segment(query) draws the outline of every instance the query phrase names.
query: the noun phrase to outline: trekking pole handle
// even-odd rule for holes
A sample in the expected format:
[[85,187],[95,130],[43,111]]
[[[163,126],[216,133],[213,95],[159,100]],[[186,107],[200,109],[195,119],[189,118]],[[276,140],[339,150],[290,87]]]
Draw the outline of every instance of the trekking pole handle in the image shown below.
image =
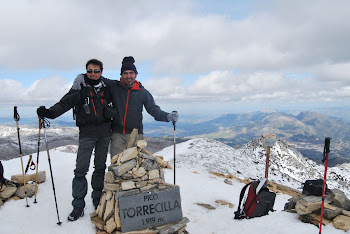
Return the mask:
[[[176,130],[176,121],[173,120],[172,123],[174,127],[174,130]],[[177,111],[172,111],[172,113],[177,113]]]
[[326,158],[326,153],[327,155],[330,151],[330,142],[331,138],[330,137],[326,137],[325,139],[324,150],[324,154],[322,162],[325,162]]
[[14,106],[14,117],[15,121],[19,121],[20,119],[20,117],[17,111],[17,106]]

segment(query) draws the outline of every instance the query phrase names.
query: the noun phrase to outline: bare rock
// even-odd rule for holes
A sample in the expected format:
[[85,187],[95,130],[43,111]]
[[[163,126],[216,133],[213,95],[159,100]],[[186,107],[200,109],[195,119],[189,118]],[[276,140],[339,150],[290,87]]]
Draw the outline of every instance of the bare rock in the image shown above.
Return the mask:
[[113,217],[111,218],[106,221],[106,226],[105,224],[104,230],[108,233],[112,233],[117,227],[117,226],[116,222],[115,222]]
[[136,188],[139,188],[147,186],[147,181],[143,181],[136,183]]
[[133,129],[131,133],[130,134],[129,138],[126,144],[126,149],[130,148],[135,146],[138,136],[138,129]]
[[331,188],[330,193],[332,197],[333,203],[337,206],[342,207],[340,208],[346,209],[350,207],[350,201],[342,191],[338,189],[332,189]]
[[8,186],[3,190],[5,191],[0,192],[0,199],[4,199],[4,200],[8,198],[9,198],[16,193],[17,189],[16,187]]
[[340,229],[346,231],[350,230],[350,217],[348,216],[340,215],[336,217],[333,220],[333,225],[336,229]]
[[[38,184],[45,182],[46,178],[46,171],[42,171],[38,172],[38,175],[37,180]],[[36,173],[32,174],[30,174],[30,181],[36,182]]]
[[23,186],[25,180],[25,183],[28,183],[29,182],[31,178],[30,175],[25,174],[24,176],[24,180],[23,177],[23,175],[22,174],[18,174],[16,175],[12,175],[11,177],[11,181],[13,181],[19,184],[22,184]]
[[120,161],[120,156],[121,158],[122,153],[116,155],[111,158],[111,164],[113,165],[114,164],[118,164],[118,161]]
[[[106,192],[105,195],[104,193],[102,197],[101,197],[99,206],[97,210],[96,211],[98,215],[98,218],[99,216],[102,220],[103,219],[106,206],[107,201],[106,200]],[[103,226],[102,229],[100,230],[103,230]]]
[[327,204],[325,204],[323,214],[324,217],[330,220],[331,220],[337,216],[342,213],[342,209],[338,207]]
[[92,211],[94,212],[90,213],[90,218],[92,218],[96,216],[97,216],[97,212],[96,211]]
[[120,201],[116,200],[115,205],[115,215],[114,215],[117,228],[117,230],[120,230],[121,228],[121,220],[119,214],[119,202]]
[[169,167],[168,166],[168,162],[163,160],[157,156],[157,160],[160,166],[160,167],[165,168]]
[[232,181],[226,178],[224,181],[224,183],[231,185],[232,185]]
[[[306,196],[308,197],[304,197],[298,201],[297,202],[295,208],[296,212],[300,215],[304,215],[312,213],[320,209],[322,204],[322,197],[316,196]],[[332,201],[328,198],[326,198],[325,201],[325,203],[329,203]]]
[[135,183],[136,182],[130,181],[125,181],[127,182],[122,182],[121,185],[121,187],[123,191],[128,190],[134,189],[136,188]]
[[146,147],[147,146],[147,142],[144,140],[138,140],[137,143],[136,142],[138,148],[142,149]]
[[150,189],[154,188],[158,186],[154,184],[150,185],[148,185],[144,187],[142,187],[139,189],[143,192],[144,191],[152,190]]
[[[305,215],[301,215],[299,216],[299,220],[300,220],[305,223],[309,223],[313,224],[318,227],[320,222],[320,214],[312,213],[310,214]],[[325,218],[323,218],[323,225],[326,225],[330,223],[331,221]]]
[[31,197],[34,196],[35,192],[35,185],[33,184],[27,184],[26,186],[26,190],[25,192],[24,186],[19,187],[16,192],[15,195],[21,198],[22,199],[26,197],[26,193],[27,195],[27,197]]
[[233,204],[227,201],[221,200],[217,200],[214,202],[223,206],[229,206],[227,207],[232,208],[235,206]]
[[119,166],[115,167],[112,169],[115,175],[117,176],[121,176],[136,166],[136,160],[134,159],[132,160],[131,160]]
[[146,159],[142,162],[141,167],[145,168],[147,170],[145,171],[150,171],[152,169],[154,162],[153,160],[146,158],[148,159]]
[[104,215],[103,220],[106,221],[114,214],[114,210],[115,200],[113,199],[109,200],[108,200],[106,204],[106,207]]
[[159,230],[159,234],[170,234],[175,233],[180,229],[186,225],[189,221],[190,220],[186,217],[182,217],[184,218],[179,222],[175,224],[166,225],[166,226]]
[[342,210],[342,214],[346,216],[349,216],[350,218],[350,211]]
[[108,183],[105,182],[104,185],[104,189],[107,191],[116,191],[120,188],[120,184]]
[[289,198],[287,203],[285,204],[284,209],[285,211],[289,211],[294,210],[297,202],[298,201],[303,197],[300,196],[296,196]]
[[104,178],[106,183],[114,183],[115,179],[114,173],[110,171],[108,171],[105,175],[105,177]]
[[97,229],[102,230],[104,230],[105,223],[99,216],[95,216],[91,218],[92,223],[93,222]]
[[149,180],[156,179],[160,178],[159,171],[160,170],[155,169],[157,170],[153,170],[149,171]]
[[123,151],[120,161],[122,163],[126,162],[137,157],[138,155],[137,147],[134,147],[127,149],[124,151]]
[[142,167],[140,167],[133,173],[134,177],[135,178],[136,178],[144,176],[146,174],[146,170]]
[[209,204],[199,203],[194,203],[197,205],[205,208],[209,210],[215,210],[216,208]]

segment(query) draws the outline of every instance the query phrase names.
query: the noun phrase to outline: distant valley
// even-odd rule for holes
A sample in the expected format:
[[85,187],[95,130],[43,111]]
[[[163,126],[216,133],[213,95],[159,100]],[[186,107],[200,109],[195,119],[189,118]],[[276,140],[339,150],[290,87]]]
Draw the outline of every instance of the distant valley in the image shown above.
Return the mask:
[[[331,137],[331,151],[328,165],[332,166],[346,162],[350,162],[350,123],[342,119],[328,116],[314,112],[302,112],[297,115],[293,115],[281,112],[255,112],[253,113],[231,114],[223,115],[214,119],[201,121],[200,117],[186,116],[180,116],[179,122],[176,123],[176,128],[175,135],[179,143],[188,139],[201,137],[206,138],[215,139],[235,148],[237,148],[267,133],[271,133],[275,134],[280,138],[288,142],[306,157],[320,163],[323,155],[323,146],[325,137]],[[145,121],[144,126],[145,136],[149,137],[148,139],[150,146],[154,152],[172,144],[174,131],[172,124],[167,122]],[[73,121],[66,121],[59,119],[51,121],[53,128],[47,131],[51,147],[55,147],[70,144],[77,144],[78,136],[78,129],[74,125]],[[24,153],[34,153],[37,146],[37,131],[35,128],[37,119],[26,119],[21,122],[32,131],[23,134]],[[9,158],[5,155],[18,155],[17,135],[15,131],[12,135],[0,135],[1,150],[0,159],[4,159]],[[53,129],[61,129],[67,129],[56,133]],[[9,119],[7,123],[11,123]]]

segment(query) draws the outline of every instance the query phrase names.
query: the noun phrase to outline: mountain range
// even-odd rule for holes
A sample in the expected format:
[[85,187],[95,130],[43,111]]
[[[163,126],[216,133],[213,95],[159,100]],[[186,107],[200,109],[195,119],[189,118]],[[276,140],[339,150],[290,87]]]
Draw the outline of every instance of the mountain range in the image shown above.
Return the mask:
[[[320,163],[323,157],[323,150],[325,137],[331,137],[331,150],[329,162],[330,166],[336,165],[346,162],[350,162],[350,123],[342,119],[328,116],[314,112],[302,112],[296,115],[280,112],[253,112],[255,113],[232,114],[227,114],[210,120],[197,123],[190,123],[180,120],[177,124],[177,136],[186,137],[204,137],[218,140],[235,148],[247,143],[256,137],[260,137],[264,134],[276,134],[279,138],[287,141],[302,153],[306,157]],[[166,133],[171,135],[171,128],[164,123],[154,122],[145,126],[145,131],[156,136]]]
[[[199,168],[211,172],[218,172],[226,175],[230,174],[242,179],[252,179],[263,178],[265,175],[266,149],[263,145],[261,138],[256,138],[238,148],[233,148],[223,143],[216,140],[204,138],[197,138],[185,142],[178,145],[176,149],[176,164],[180,167]],[[308,179],[318,179],[323,178],[325,169],[324,165],[320,165],[312,160],[306,158],[292,145],[278,137],[275,146],[271,148],[268,173],[269,180],[296,189],[301,189],[303,183]],[[327,184],[332,188],[336,188],[341,190],[348,195],[350,195],[350,163],[343,164],[328,168],[327,177]],[[166,160],[172,160],[172,148],[168,147],[157,153],[157,155],[167,155]]]
[[[175,132],[172,123],[144,120],[144,132],[147,137],[156,138],[151,142],[162,147],[156,147],[154,152],[172,143],[172,139],[174,132],[178,142],[188,139],[201,137],[215,139],[235,148],[237,148],[267,133],[271,133],[293,145],[304,156],[320,164],[323,157],[324,137],[331,137],[331,152],[329,155],[329,165],[332,166],[346,162],[350,162],[350,123],[346,120],[314,112],[301,112],[296,115],[289,114],[284,112],[254,112],[252,113],[227,114],[211,119],[204,118],[200,116],[180,116],[179,120],[176,124]],[[55,147],[64,145],[70,142],[77,145],[78,131],[72,120],[56,119],[51,121],[53,128],[47,131],[50,141],[50,147]],[[16,132],[14,129],[11,136],[0,135],[1,150],[0,159],[10,158],[17,154],[18,156],[18,149]],[[21,121],[26,125],[22,129],[27,131],[32,128],[32,134],[25,135],[24,144],[24,151],[28,153],[34,153],[37,146],[37,130],[35,128],[37,119],[26,119]],[[4,123],[14,123],[14,121],[8,122],[11,119],[3,119]],[[1,132],[5,131],[7,126],[1,129]],[[66,129],[65,131],[56,129]]]

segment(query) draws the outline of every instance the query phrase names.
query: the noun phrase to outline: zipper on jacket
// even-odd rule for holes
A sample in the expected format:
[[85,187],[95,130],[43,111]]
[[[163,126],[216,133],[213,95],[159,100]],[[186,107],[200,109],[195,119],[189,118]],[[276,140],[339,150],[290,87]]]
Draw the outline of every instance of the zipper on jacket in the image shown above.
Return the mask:
[[125,132],[126,118],[128,109],[128,105],[130,92],[132,90],[128,89],[128,91],[126,105],[124,117],[123,126],[123,134],[125,134]]

